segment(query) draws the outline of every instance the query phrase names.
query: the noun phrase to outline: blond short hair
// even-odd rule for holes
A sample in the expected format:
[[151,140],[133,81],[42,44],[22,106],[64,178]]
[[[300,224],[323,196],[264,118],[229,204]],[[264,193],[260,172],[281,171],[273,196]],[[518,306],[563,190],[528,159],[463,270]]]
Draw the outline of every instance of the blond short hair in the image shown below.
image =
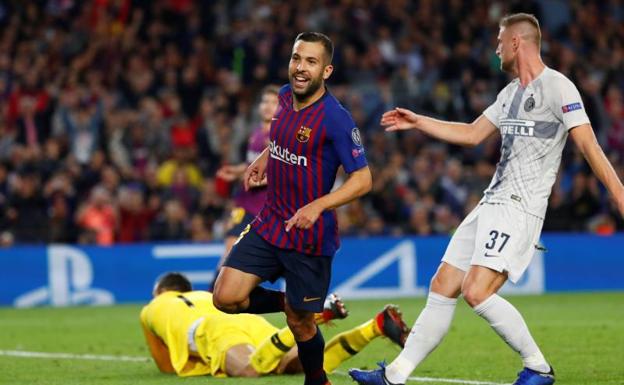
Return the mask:
[[541,31],[538,19],[532,14],[524,13],[514,13],[506,16],[502,18],[499,24],[500,27],[510,27],[517,24],[523,23],[527,23],[533,27],[535,31],[534,35],[528,38],[535,43],[539,48],[541,44]]

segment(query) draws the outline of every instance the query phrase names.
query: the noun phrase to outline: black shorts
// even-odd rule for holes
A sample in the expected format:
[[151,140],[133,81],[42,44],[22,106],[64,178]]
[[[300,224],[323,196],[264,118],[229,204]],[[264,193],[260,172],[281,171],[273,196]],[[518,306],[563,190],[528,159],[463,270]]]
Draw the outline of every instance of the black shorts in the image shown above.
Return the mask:
[[295,250],[282,249],[271,244],[260,236],[248,225],[240,236],[223,265],[258,276],[263,280],[273,282],[282,276],[286,282],[286,298],[290,306],[295,309],[321,313],[327,294],[331,278],[331,267],[333,256],[318,256],[301,253]]
[[225,236],[228,237],[238,237],[249,223],[253,221],[255,217],[242,208],[237,207],[232,210],[230,218],[227,224],[227,230]]

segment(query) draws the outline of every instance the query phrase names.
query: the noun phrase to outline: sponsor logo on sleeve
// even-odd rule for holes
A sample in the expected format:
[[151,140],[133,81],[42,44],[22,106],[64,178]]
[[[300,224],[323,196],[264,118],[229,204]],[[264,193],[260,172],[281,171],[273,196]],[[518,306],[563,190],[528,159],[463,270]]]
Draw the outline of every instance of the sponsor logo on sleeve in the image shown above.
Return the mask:
[[356,158],[364,154],[364,149],[362,148],[353,148],[352,150],[352,154],[353,158]]
[[563,106],[562,109],[563,113],[567,113],[573,111],[582,109],[582,106],[580,102],[576,102],[578,103],[573,103]]

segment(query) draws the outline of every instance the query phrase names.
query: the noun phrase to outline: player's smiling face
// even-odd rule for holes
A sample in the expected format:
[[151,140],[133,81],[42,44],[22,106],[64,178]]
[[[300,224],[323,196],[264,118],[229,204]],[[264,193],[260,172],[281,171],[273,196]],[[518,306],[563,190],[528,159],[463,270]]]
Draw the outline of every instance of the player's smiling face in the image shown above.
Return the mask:
[[327,62],[327,58],[323,46],[320,42],[308,42],[300,40],[295,42],[289,64],[289,80],[293,93],[300,102],[306,100],[318,92],[322,92],[321,88],[324,84],[324,82],[331,74],[333,67]]

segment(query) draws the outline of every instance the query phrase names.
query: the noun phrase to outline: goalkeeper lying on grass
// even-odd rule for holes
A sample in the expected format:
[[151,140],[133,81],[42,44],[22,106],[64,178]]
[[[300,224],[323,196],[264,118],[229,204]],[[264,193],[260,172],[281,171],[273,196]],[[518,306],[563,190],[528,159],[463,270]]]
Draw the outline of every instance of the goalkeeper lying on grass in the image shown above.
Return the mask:
[[[294,337],[288,328],[278,329],[261,316],[249,314],[225,314],[213,306],[211,293],[204,291],[192,291],[192,286],[186,277],[178,273],[167,273],[158,280],[154,289],[154,299],[142,309],[140,317],[141,323],[151,354],[161,372],[174,373],[180,376],[212,375],[218,377],[254,377],[266,374],[297,373],[302,371],[298,358]],[[363,324],[336,336],[326,344],[324,370],[330,373],[344,361],[356,354],[376,337],[385,336],[402,347],[409,331],[395,305],[387,305],[376,316]],[[316,317],[318,324],[347,317],[347,312],[341,300],[336,295],[330,295],[326,301],[325,310]]]

